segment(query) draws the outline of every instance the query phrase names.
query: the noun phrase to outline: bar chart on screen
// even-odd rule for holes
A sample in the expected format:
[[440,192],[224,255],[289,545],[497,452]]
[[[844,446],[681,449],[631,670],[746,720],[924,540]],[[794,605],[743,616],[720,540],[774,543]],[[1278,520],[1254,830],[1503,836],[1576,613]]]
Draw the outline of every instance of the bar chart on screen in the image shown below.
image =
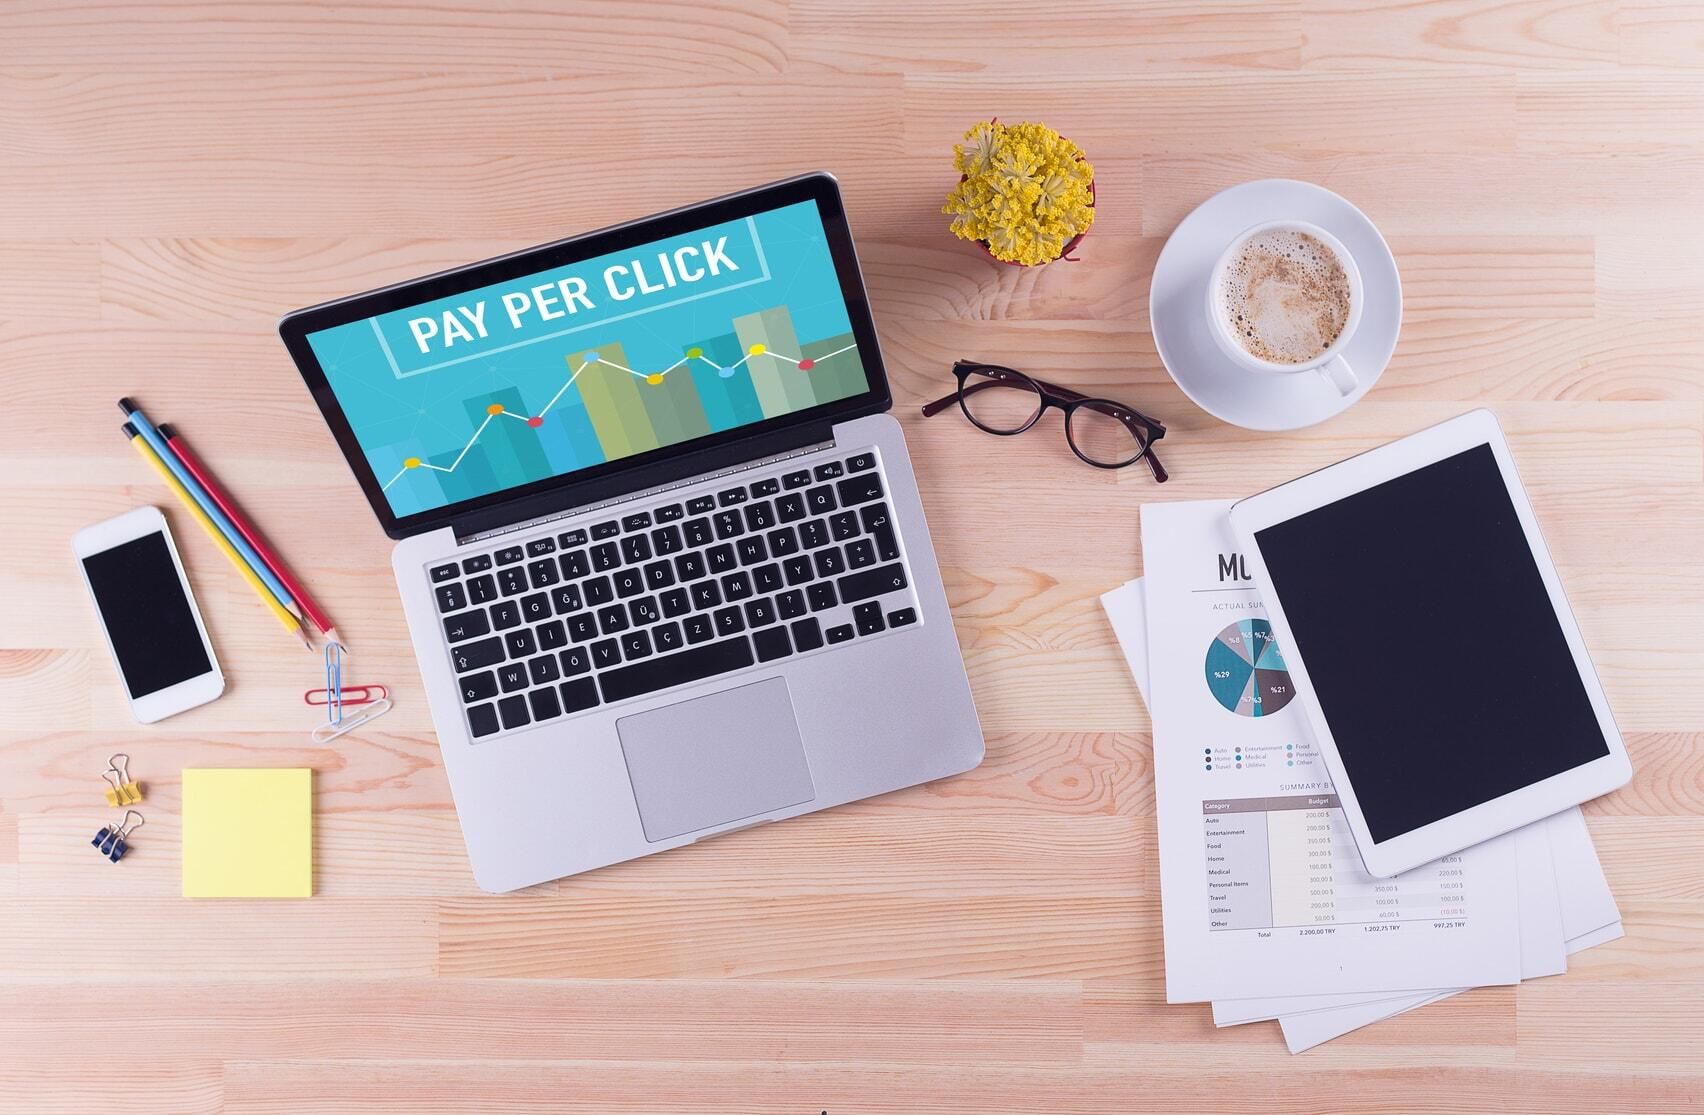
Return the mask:
[[428,506],[447,504],[809,408],[863,392],[867,382],[850,332],[800,341],[787,306],[777,306],[732,318],[727,331],[682,344],[672,364],[639,363],[614,336],[562,353],[559,381],[481,391],[461,400],[457,417],[466,418],[466,440],[452,444],[395,444],[373,451],[375,464],[390,462],[390,472],[378,472],[394,504]]

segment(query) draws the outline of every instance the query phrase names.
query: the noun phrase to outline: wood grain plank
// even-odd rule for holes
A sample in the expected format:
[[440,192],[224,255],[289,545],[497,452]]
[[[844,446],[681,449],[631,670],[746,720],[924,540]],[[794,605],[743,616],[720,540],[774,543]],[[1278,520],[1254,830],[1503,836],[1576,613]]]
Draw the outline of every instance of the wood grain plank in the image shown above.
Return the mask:
[[1416,3],[1370,3],[1365,0],[1310,0],[1301,11],[1303,66],[1310,71],[1344,69],[1363,71],[1387,68],[1410,69],[1432,65],[1457,66],[1517,67],[1524,70],[1612,68],[1621,51],[1619,16],[1623,5],[1615,0],[1518,0],[1489,4],[1465,0],[1426,0]]
[[1704,139],[1697,138],[1704,127],[1704,85],[1694,73],[1682,71],[1670,73],[1644,68],[1633,74],[1616,71],[1586,74],[1519,74],[1515,99],[1518,151],[1527,152],[1646,154],[1681,150],[1694,152],[1704,146]]

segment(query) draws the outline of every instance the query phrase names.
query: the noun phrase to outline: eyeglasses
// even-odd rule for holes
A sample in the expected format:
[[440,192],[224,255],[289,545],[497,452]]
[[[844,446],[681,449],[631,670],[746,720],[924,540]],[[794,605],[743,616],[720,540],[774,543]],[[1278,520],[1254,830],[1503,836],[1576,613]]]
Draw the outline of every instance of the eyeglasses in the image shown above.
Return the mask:
[[924,417],[933,416],[956,402],[967,418],[980,429],[999,436],[1013,436],[1030,429],[1050,406],[1063,411],[1066,439],[1073,452],[1088,465],[1115,470],[1145,459],[1157,482],[1165,482],[1169,475],[1153,451],[1153,443],[1165,435],[1164,424],[1126,405],[1105,399],[1092,397],[1036,379],[1009,367],[959,360],[952,370],[959,383],[956,391],[922,407]]

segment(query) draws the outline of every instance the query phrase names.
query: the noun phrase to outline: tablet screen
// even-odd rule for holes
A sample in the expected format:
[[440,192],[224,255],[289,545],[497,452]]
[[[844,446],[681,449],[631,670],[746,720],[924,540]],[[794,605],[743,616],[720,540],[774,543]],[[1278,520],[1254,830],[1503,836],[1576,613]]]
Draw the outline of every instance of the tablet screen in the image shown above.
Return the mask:
[[1609,749],[1489,444],[1480,445],[1255,533],[1262,556],[1373,840],[1380,843],[1609,754]]

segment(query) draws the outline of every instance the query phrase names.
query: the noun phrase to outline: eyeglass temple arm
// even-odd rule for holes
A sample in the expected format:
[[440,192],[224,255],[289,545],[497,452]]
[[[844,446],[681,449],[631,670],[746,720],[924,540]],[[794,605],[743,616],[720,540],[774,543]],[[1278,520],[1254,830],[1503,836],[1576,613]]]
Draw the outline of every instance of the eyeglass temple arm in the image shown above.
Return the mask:
[[922,415],[926,418],[938,413],[955,403],[959,397],[956,390],[943,397],[928,403],[922,407]]

